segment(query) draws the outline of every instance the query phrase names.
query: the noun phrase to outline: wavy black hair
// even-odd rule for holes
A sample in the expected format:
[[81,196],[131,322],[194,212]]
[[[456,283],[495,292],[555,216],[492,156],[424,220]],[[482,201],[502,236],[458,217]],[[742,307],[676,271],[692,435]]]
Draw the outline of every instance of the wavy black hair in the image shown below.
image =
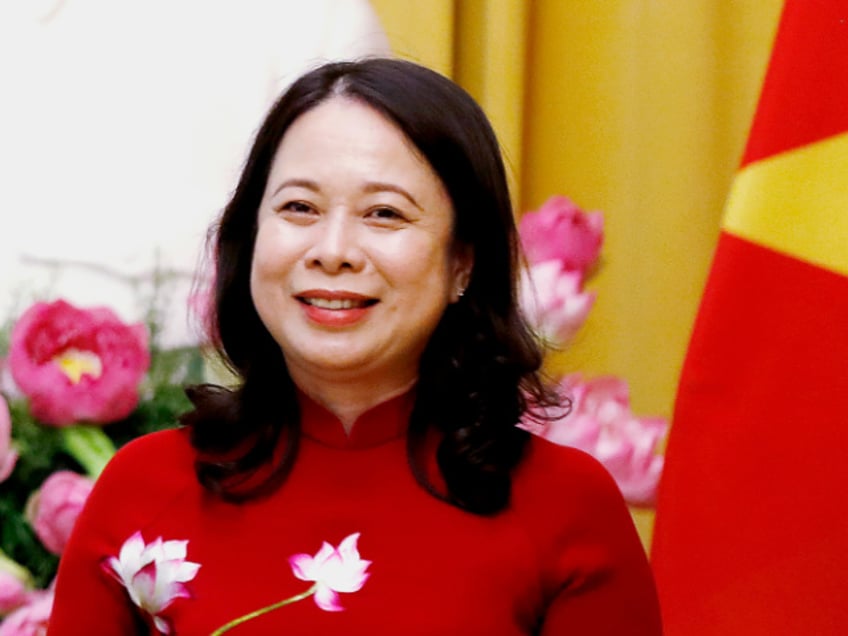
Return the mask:
[[[472,249],[474,263],[468,286],[460,300],[448,307],[422,355],[408,438],[408,455],[412,472],[423,488],[455,505],[478,514],[492,514],[508,506],[512,469],[520,462],[529,434],[515,426],[524,412],[535,405],[550,405],[554,399],[540,378],[542,353],[521,315],[517,300],[518,240],[503,161],[497,139],[482,109],[462,88],[440,74],[414,63],[395,59],[371,58],[357,61],[328,63],[300,77],[275,103],[258,131],[233,195],[211,234],[215,256],[216,286],[211,323],[215,347],[239,381],[233,389],[208,384],[189,387],[187,393],[195,408],[180,419],[191,428],[191,441],[200,454],[195,468],[201,484],[229,500],[243,500],[272,491],[285,479],[295,459],[300,432],[300,417],[295,389],[279,347],[261,321],[252,303],[249,280],[257,226],[257,214],[276,150],[290,125],[302,114],[336,95],[366,104],[397,125],[437,173],[450,197],[454,212],[454,241]],[[435,431],[440,437],[436,458],[448,492],[442,492],[427,479],[421,452],[426,436]]]

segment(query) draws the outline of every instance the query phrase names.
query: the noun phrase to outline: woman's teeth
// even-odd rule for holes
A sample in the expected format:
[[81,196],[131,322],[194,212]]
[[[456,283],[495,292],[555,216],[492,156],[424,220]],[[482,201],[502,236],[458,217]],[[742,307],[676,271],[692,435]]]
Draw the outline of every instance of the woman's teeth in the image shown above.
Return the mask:
[[334,310],[341,310],[365,307],[368,301],[363,300],[343,299],[304,298],[304,302],[312,306],[325,309]]

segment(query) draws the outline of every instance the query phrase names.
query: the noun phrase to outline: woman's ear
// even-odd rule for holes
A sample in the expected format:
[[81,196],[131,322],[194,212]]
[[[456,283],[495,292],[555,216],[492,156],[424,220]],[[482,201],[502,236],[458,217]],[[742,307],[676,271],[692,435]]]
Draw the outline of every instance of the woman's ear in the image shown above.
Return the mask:
[[474,263],[474,259],[473,248],[468,245],[461,245],[456,248],[453,260],[453,288],[451,294],[451,303],[456,303],[463,295],[470,281]]

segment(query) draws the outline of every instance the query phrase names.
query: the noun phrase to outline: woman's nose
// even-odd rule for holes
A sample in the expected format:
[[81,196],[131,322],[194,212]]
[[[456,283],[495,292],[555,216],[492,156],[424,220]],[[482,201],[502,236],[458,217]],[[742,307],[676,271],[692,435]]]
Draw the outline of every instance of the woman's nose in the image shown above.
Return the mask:
[[314,243],[307,254],[307,265],[313,267],[319,267],[329,272],[350,271],[358,271],[364,264],[364,255],[360,243],[359,234],[355,218],[343,212],[326,214],[316,228]]

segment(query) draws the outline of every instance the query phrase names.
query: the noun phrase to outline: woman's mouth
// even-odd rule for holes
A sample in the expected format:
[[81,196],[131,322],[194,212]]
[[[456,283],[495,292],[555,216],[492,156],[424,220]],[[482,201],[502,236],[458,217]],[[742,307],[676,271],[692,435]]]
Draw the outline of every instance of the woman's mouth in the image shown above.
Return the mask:
[[376,299],[329,298],[313,297],[301,297],[297,298],[305,304],[322,309],[333,310],[345,310],[363,308],[370,306],[376,303]]
[[316,290],[297,295],[296,299],[301,303],[305,315],[310,322],[323,327],[346,327],[351,326],[365,319],[370,312],[370,308],[378,303],[379,299],[349,292],[333,292],[325,290]]

